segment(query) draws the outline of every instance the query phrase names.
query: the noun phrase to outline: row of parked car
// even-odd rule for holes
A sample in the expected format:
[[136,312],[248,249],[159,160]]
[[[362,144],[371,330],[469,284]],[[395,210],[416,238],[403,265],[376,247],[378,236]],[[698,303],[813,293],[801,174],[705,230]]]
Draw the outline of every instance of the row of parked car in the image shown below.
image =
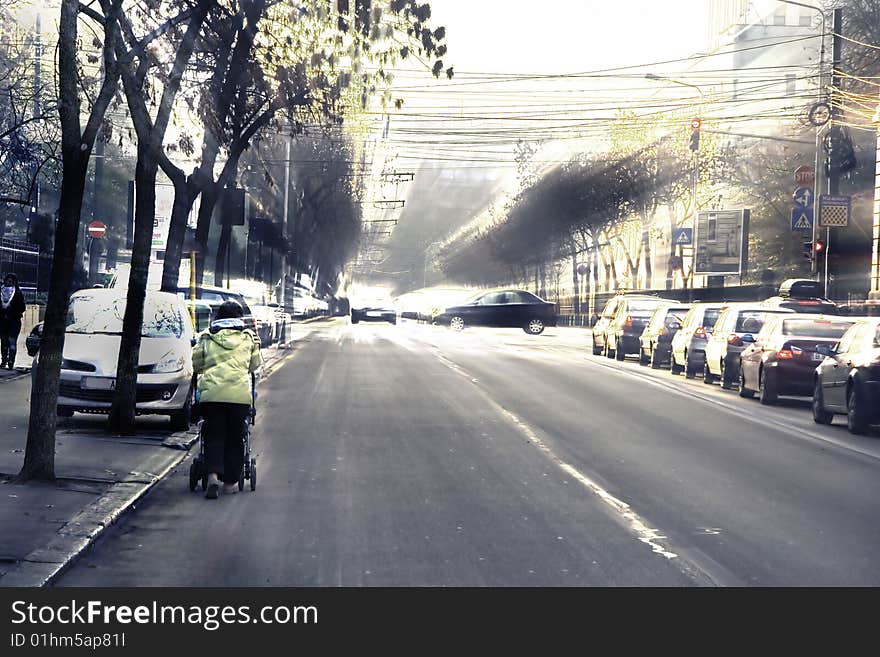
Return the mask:
[[775,404],[780,396],[811,396],[813,418],[817,423],[830,424],[835,414],[846,414],[849,431],[859,434],[867,432],[869,425],[880,422],[880,317],[842,316],[834,302],[816,295],[815,281],[790,280],[782,284],[778,296],[759,302],[726,302],[684,303],[655,296],[622,293],[609,300],[593,328],[593,353],[622,361],[629,355],[637,355],[640,364],[690,378],[701,376],[705,384],[719,383],[724,389],[737,390],[744,398],[759,397],[761,404]]
[[[150,290],[146,293],[139,360],[136,410],[138,414],[168,415],[173,429],[182,430],[189,426],[191,409],[194,402],[194,384],[191,352],[197,335],[208,328],[220,305],[229,299],[237,302],[243,307],[245,325],[259,335],[263,348],[278,341],[282,328],[294,318],[303,318],[327,312],[327,303],[316,305],[304,297],[312,295],[295,295],[291,312],[272,301],[269,291],[250,281],[238,281],[230,289],[204,285],[196,287],[196,298],[191,300],[191,287],[180,286],[176,294]],[[106,288],[94,288],[77,291],[71,296],[68,308],[57,407],[58,416],[69,417],[75,412],[102,414],[109,412],[115,389],[116,370],[126,303],[127,283],[125,279],[113,278]],[[26,338],[28,354],[38,359],[42,334],[42,323],[38,323]]]

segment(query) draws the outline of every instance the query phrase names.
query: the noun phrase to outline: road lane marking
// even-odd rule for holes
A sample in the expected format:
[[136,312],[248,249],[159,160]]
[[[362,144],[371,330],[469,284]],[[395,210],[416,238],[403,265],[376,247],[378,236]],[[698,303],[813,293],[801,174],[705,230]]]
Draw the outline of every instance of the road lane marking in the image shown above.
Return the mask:
[[626,521],[640,541],[650,546],[653,552],[669,559],[678,558],[677,554],[666,548],[660,541],[667,537],[646,525],[642,519],[634,512],[628,504],[615,497],[574,467],[557,456],[537,435],[531,428],[511,412],[499,405],[495,404],[498,411],[506,417],[557,466],[596,495]]
[[[611,494],[573,466],[563,460],[524,422],[511,412],[496,402],[483,390],[485,400],[522,433],[558,467],[593,493],[617,514],[635,534],[638,540],[648,545],[653,552],[670,560],[679,558],[679,555],[667,548],[662,541],[666,536],[648,526],[632,509],[629,505]],[[471,381],[476,381],[456,364],[435,350],[434,354],[442,364]],[[693,570],[692,566],[685,570]]]

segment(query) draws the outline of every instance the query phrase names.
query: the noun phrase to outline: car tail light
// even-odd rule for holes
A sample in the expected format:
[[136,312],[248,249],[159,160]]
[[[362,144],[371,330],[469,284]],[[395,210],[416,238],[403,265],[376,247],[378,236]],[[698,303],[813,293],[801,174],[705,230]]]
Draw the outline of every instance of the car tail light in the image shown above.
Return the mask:
[[630,315],[628,315],[624,323],[624,328],[632,328],[633,324],[633,317]]
[[794,355],[792,351],[787,349],[783,349],[778,351],[776,355],[778,359],[783,360],[792,359]]
[[704,327],[703,328],[702,326],[697,328],[694,332],[694,337],[704,339],[708,338],[707,337],[707,333]]
[[728,336],[727,340],[728,344],[735,346],[742,346],[745,344],[737,334],[733,333]]

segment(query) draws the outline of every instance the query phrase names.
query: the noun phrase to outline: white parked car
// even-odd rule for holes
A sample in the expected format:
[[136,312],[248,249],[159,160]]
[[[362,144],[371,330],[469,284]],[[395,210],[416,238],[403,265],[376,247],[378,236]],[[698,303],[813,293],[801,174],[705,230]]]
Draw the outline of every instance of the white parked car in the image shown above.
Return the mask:
[[[60,416],[70,417],[75,411],[104,414],[109,413],[116,385],[116,371],[126,303],[125,289],[82,289],[72,295],[68,307],[57,410]],[[139,358],[136,410],[138,414],[168,414],[174,430],[185,430],[189,427],[191,406],[194,397],[192,355],[194,331],[186,303],[178,295],[147,290]]]

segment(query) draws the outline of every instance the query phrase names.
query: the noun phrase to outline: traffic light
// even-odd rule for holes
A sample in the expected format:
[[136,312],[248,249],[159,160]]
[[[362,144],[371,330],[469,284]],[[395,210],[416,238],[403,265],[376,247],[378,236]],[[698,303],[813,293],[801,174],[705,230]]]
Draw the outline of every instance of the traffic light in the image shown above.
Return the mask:
[[824,240],[818,239],[813,243],[813,249],[816,254],[819,254],[823,252],[825,248],[825,244]]
[[814,253],[818,257],[818,255],[824,252],[825,248],[825,241],[821,239],[818,239],[813,242],[809,241],[803,242],[803,254],[805,258],[812,259]]
[[701,118],[695,118],[691,120],[690,125],[692,131],[690,139],[690,150],[695,151],[699,150],[699,145],[701,122]]

